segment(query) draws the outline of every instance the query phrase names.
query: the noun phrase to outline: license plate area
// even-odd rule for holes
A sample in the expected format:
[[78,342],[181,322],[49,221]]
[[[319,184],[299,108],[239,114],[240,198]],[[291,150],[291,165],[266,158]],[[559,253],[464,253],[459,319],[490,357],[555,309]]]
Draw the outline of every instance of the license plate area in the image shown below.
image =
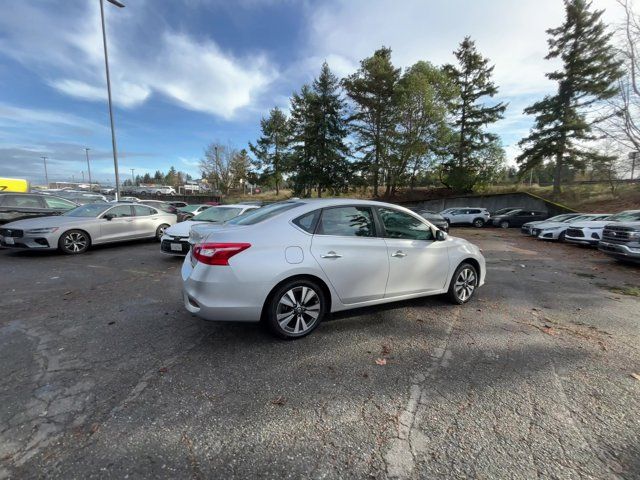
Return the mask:
[[182,252],[182,244],[178,243],[170,243],[170,247],[171,251]]
[[4,240],[7,245],[14,245],[15,243],[14,239],[11,237],[5,237],[5,239]]

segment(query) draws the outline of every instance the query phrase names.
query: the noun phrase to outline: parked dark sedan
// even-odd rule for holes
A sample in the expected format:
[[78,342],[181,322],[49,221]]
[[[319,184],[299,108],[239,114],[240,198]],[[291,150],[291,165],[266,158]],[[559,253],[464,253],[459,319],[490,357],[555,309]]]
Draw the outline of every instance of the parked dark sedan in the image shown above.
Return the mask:
[[77,207],[78,205],[72,201],[59,197],[51,195],[26,193],[0,193],[0,224],[31,218],[45,216],[58,215]]
[[412,212],[413,211],[434,225],[439,229],[448,232],[449,228],[449,224],[445,218],[441,215],[435,212],[423,209],[417,208],[411,208]]
[[491,221],[494,226],[498,226],[502,228],[520,227],[526,223],[536,221],[547,219],[549,216],[547,212],[524,209],[517,209],[502,215],[498,215],[491,218]]

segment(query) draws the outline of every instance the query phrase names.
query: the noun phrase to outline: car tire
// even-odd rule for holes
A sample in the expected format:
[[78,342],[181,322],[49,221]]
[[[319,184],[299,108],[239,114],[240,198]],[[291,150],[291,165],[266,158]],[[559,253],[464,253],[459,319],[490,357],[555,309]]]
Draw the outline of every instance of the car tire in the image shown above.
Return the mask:
[[162,224],[158,226],[156,230],[155,239],[156,241],[160,241],[166,229],[170,227],[170,225],[166,224]]
[[451,279],[447,295],[451,302],[458,305],[466,303],[471,300],[477,289],[479,278],[476,268],[471,264],[466,262],[459,265]]
[[475,218],[477,219],[474,219],[473,223],[472,223],[474,227],[478,228],[482,228],[483,227],[485,223],[484,219],[480,218]]
[[91,244],[91,239],[88,233],[81,230],[70,230],[63,233],[59,238],[58,245],[59,250],[65,254],[69,255],[73,255],[85,253],[89,248]]
[[565,236],[566,232],[561,232],[558,238],[558,241],[561,242],[565,242]]
[[295,339],[303,337],[311,333],[320,323],[326,315],[328,305],[324,292],[317,283],[306,279],[295,279],[281,285],[270,296],[266,306],[266,323],[273,334],[284,339]]
[[499,224],[499,225],[501,228],[506,229],[510,227],[510,225],[508,221],[501,221]]

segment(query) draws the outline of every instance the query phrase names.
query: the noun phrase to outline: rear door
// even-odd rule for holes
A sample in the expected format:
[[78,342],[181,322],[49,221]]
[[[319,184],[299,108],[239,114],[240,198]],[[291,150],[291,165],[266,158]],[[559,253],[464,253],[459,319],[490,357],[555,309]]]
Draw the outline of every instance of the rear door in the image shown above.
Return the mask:
[[358,205],[323,208],[317,228],[312,240],[311,252],[334,288],[343,304],[354,304],[383,298],[388,276],[389,263],[385,241],[377,234],[373,211],[371,207]]
[[383,228],[383,233],[389,259],[389,276],[385,293],[385,297],[392,297],[436,291],[444,288],[449,271],[449,262],[447,241],[435,241],[431,228],[424,222],[404,212],[390,208],[376,208]]
[[136,237],[145,238],[155,236],[158,220],[159,218],[157,210],[151,207],[143,205],[133,205],[134,215],[134,229]]
[[[125,240],[136,238],[133,211],[131,205],[119,205],[113,207],[105,212],[100,220],[101,241],[108,242],[112,241]],[[113,216],[112,220],[108,220],[104,217],[109,214]]]

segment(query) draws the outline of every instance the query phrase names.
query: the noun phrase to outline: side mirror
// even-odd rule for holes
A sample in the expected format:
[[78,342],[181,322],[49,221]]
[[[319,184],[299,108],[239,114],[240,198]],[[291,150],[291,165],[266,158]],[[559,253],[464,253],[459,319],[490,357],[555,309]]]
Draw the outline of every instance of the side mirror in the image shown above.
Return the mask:
[[447,233],[441,230],[437,230],[436,233],[436,240],[438,241],[442,241],[446,240],[448,236]]
[[109,221],[110,221],[114,218],[116,217],[112,214],[108,213],[104,215],[103,218]]

